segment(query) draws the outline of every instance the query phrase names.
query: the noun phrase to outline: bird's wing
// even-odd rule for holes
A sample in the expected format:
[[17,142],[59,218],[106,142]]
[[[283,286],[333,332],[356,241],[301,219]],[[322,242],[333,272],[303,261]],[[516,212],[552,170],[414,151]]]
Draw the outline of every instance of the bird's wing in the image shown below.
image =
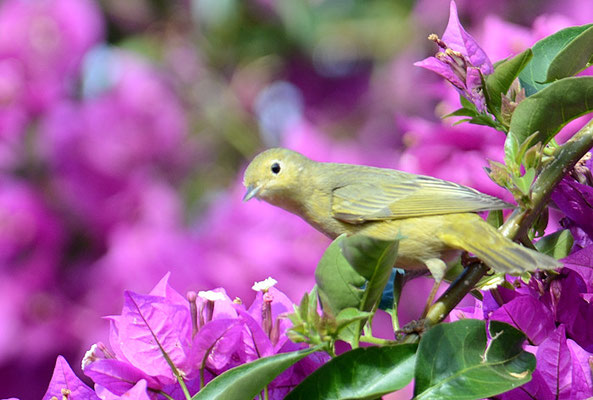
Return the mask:
[[359,176],[356,183],[348,183],[336,188],[332,195],[332,212],[334,217],[345,222],[356,224],[376,220],[399,219],[412,217],[513,208],[513,206],[497,198],[479,192],[468,187],[426,176],[420,176],[397,171],[390,171],[390,173],[377,172],[378,176],[366,173]]

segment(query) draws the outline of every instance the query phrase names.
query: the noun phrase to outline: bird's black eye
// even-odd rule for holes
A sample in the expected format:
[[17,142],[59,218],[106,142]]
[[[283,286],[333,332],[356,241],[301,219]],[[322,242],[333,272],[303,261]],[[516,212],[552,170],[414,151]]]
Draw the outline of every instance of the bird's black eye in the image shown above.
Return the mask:
[[271,169],[272,173],[277,174],[280,172],[281,168],[279,164],[279,163],[276,162],[271,165]]

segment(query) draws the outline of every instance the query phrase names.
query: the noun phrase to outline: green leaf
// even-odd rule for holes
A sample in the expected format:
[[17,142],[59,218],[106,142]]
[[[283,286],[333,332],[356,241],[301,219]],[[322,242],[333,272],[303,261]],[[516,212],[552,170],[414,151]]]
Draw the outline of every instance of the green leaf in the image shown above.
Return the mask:
[[381,298],[384,289],[389,279],[397,257],[398,244],[398,240],[387,241],[375,239],[364,235],[355,235],[344,238],[339,244],[346,259],[356,272],[365,278],[368,282],[364,290],[359,309],[363,311],[371,311]]
[[517,138],[513,135],[508,135],[505,140],[504,147],[504,160],[507,167],[514,171],[519,171],[520,160],[517,160],[517,156],[520,146]]
[[519,331],[509,325],[496,321],[490,321],[491,344],[487,347],[485,322],[480,320],[464,319],[452,323],[435,325],[423,335],[419,345],[415,369],[415,387],[414,391],[416,400],[436,399],[443,400],[467,400],[487,398],[520,386],[529,381],[535,366],[535,356],[521,349],[526,337]]
[[468,122],[472,124],[484,126],[488,126],[498,130],[502,130],[501,126],[494,120],[493,120],[491,116],[487,114],[479,114],[478,116],[471,118]]
[[547,73],[546,82],[550,82],[567,77],[572,76],[586,68],[591,61],[593,54],[593,25],[589,25],[590,27],[584,31],[565,46],[555,57],[550,64]]
[[285,370],[308,355],[318,350],[316,347],[313,347],[293,352],[283,353],[269,357],[261,358],[252,362],[238,366],[227,371],[220,375],[210,382],[193,397],[192,400],[224,400],[228,399],[241,400],[251,400],[259,393],[263,390],[265,386]]
[[442,119],[455,116],[466,116],[475,117],[479,115],[479,113],[474,109],[462,108],[460,108],[450,113],[443,116]]
[[336,318],[337,327],[336,328],[340,339],[349,343],[355,341],[360,333],[360,325],[356,322],[365,321],[372,315],[372,313],[363,311],[353,308],[348,308],[341,311]]
[[507,166],[492,160],[488,160],[489,165],[486,169],[486,171],[491,180],[493,180],[497,184],[502,187],[508,188],[510,186],[510,182],[512,178],[512,175]]
[[475,104],[473,103],[464,96],[463,95],[459,95],[460,103],[463,108],[470,110],[475,110],[477,114],[477,112]]
[[535,177],[535,169],[531,168],[526,171],[524,175],[520,177],[516,176],[513,176],[513,181],[518,189],[525,195],[529,194],[531,186]]
[[509,136],[514,136],[519,143],[523,144],[530,135],[536,134],[529,141],[527,148],[539,142],[544,145],[554,137],[566,123],[580,116],[593,111],[593,76],[567,78],[554,82],[544,89],[522,101],[515,110],[511,119]]
[[287,396],[285,400],[312,399],[353,399],[376,399],[383,395],[400,389],[408,384],[413,376],[414,366],[417,344],[400,344],[391,346],[359,348],[345,353],[331,360],[308,377]]
[[536,132],[524,140],[524,142],[519,145],[517,136],[509,134],[505,140],[504,146],[505,152],[505,163],[515,176],[520,174],[520,167],[524,162],[526,153],[532,149],[537,149],[537,145],[530,147],[528,147],[534,138],[539,134]]
[[363,287],[367,280],[361,275],[355,271],[345,258],[340,247],[340,242],[346,238],[345,234],[335,239],[328,247],[322,257],[315,271],[315,277],[318,288],[319,295],[324,311],[336,316],[342,310],[351,307],[359,309],[364,293]]
[[549,208],[544,206],[544,209],[540,212],[535,221],[532,227],[528,233],[528,238],[535,238],[533,237],[541,238],[545,233],[549,220]]
[[487,101],[489,110],[495,115],[499,114],[501,106],[501,96],[506,95],[513,82],[531,59],[533,55],[531,49],[528,49],[523,52],[510,59],[504,61],[496,66],[493,74],[486,76],[485,80]]
[[568,256],[573,245],[574,240],[569,230],[561,230],[545,236],[535,243],[535,246],[540,252],[555,258],[556,259],[560,259]]
[[299,306],[294,305],[294,313],[288,314],[288,319],[292,322],[292,326],[287,333],[290,340],[297,343],[305,342],[311,345],[326,344],[323,335],[325,327],[321,318],[317,312],[317,288],[315,285],[310,293],[305,293],[302,298]]
[[491,210],[493,211],[489,211],[486,221],[492,226],[498,229],[504,222],[503,214],[502,210]]
[[519,75],[521,85],[525,90],[528,97],[545,88],[548,84],[544,83],[547,79],[547,75],[549,67],[552,62],[561,51],[582,33],[593,25],[589,24],[584,26],[570,27],[562,30],[539,41],[532,47],[533,57],[526,67],[523,69]]

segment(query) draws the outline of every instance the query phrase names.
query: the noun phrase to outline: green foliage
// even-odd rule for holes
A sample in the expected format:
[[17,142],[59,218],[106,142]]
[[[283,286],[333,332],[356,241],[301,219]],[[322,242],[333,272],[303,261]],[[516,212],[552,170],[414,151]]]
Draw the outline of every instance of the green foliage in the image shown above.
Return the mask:
[[593,77],[572,77],[560,80],[550,84],[546,88],[527,98],[519,104],[513,114],[510,126],[509,136],[514,136],[518,143],[524,143],[528,137],[533,136],[527,145],[533,145],[539,142],[546,145],[559,131],[565,125],[572,120],[593,110]]
[[332,242],[323,255],[319,263],[315,272],[315,278],[317,283],[319,294],[324,311],[336,315],[342,310],[348,308],[357,308],[360,306],[364,292],[365,278],[355,271],[344,257],[339,245],[340,241],[346,239],[344,234]]
[[342,235],[332,242],[324,254],[315,272],[315,276],[324,310],[336,315],[342,310],[348,308],[354,308],[364,311],[371,311],[379,299],[389,277],[397,255],[397,241],[382,241],[363,236],[356,235],[349,237]]
[[299,306],[295,306],[295,312],[287,317],[292,321],[293,326],[288,332],[289,338],[294,342],[305,342],[311,345],[321,345],[328,353],[333,354],[333,347],[335,340],[340,339],[350,342],[357,340],[360,333],[358,322],[367,320],[373,314],[361,311],[355,308],[346,308],[340,311],[336,317],[330,314],[324,313],[321,317],[318,312],[317,286],[309,294],[305,293]]
[[496,228],[498,228],[504,223],[503,214],[502,210],[493,210],[488,213],[487,219],[486,219],[489,224]]
[[339,242],[340,247],[345,258],[355,271],[365,278],[367,282],[361,302],[358,308],[363,311],[368,311],[372,310],[381,298],[382,293],[391,275],[391,272],[397,258],[398,244],[398,240],[390,241],[379,240],[366,236],[358,235],[354,235],[346,238]]
[[489,75],[485,78],[485,93],[488,109],[498,120],[502,119],[501,113],[502,97],[506,96],[513,83],[521,71],[522,71],[533,56],[531,49],[528,49],[514,57],[497,64],[493,74]]
[[486,398],[515,388],[529,381],[535,366],[535,356],[522,350],[525,337],[520,331],[504,323],[491,321],[489,329],[492,340],[488,345],[487,340],[485,322],[477,320],[461,320],[448,324],[436,325],[423,335],[419,345],[415,369],[415,399],[465,399],[465,400]]
[[572,235],[569,230],[561,230],[545,236],[535,243],[537,250],[556,259],[561,259],[567,256],[572,248],[574,240]]
[[[548,84],[548,71],[552,63],[555,62],[554,70],[551,72],[555,76],[562,76],[562,70],[565,77],[567,71],[574,69],[566,65],[569,61],[560,61],[557,57],[565,48],[569,48],[567,51],[571,53],[580,46],[581,38],[577,42],[576,47],[570,48],[572,42],[579,38],[581,34],[585,33],[592,25],[583,25],[585,26],[571,27],[562,30],[539,41],[532,47],[533,57],[526,67],[519,75],[519,79],[522,87],[526,90],[527,95],[530,96],[545,88]],[[565,55],[560,56],[565,58]]]
[[523,174],[506,165],[493,161],[489,161],[489,167],[485,169],[492,180],[499,185],[509,190],[514,195],[515,199],[519,205],[525,208],[531,208],[531,188],[535,179],[536,171],[534,168],[528,168]]
[[485,321],[476,320],[461,320],[453,323],[434,326],[422,336],[419,344],[402,344],[354,349],[335,358],[308,377],[290,393],[287,399],[315,398],[332,399],[374,399],[404,387],[415,378],[415,399],[481,399],[511,390],[529,381],[535,366],[535,357],[521,348],[526,337],[521,332],[507,324],[491,320],[489,327],[490,344],[487,340]]
[[194,400],[213,400],[217,399],[224,400],[228,399],[243,400],[251,400],[263,390],[265,386],[286,369],[308,355],[318,350],[317,348],[309,348],[289,353],[282,353],[274,356],[262,358],[249,363],[238,366],[227,371],[220,375],[210,382],[191,399]]
[[493,128],[501,131],[505,131],[505,128],[495,119],[486,113],[480,113],[477,109],[475,105],[464,97],[465,96],[460,96],[460,100],[462,107],[454,112],[448,114],[443,117],[444,118],[455,116],[465,116],[470,118],[463,119],[456,122],[455,125],[465,122],[477,125],[489,126]]
[[413,376],[417,344],[399,344],[381,347],[359,348],[345,353],[333,359],[309,376],[286,397],[287,400],[308,399],[376,399],[385,394],[393,392],[402,388],[410,382]]
[[593,59],[593,25],[585,25],[589,27],[571,41],[557,54],[549,65],[546,78],[546,82],[550,82],[567,77],[573,76],[585,68],[588,67]]
[[[376,309],[384,289],[388,281],[397,256],[398,241],[383,241],[360,235],[347,236],[343,234],[330,244],[319,263],[315,273],[319,296],[324,310],[323,322],[317,324],[324,329],[325,335],[334,339],[338,336],[356,347],[362,327],[367,319],[373,315],[368,313]],[[301,316],[300,320],[296,320],[302,328],[300,332],[295,332],[304,338],[309,336],[305,332],[308,326],[316,326],[312,320],[317,317],[311,316],[307,322],[304,316],[303,303],[297,312]],[[311,302],[311,295],[307,301]]]

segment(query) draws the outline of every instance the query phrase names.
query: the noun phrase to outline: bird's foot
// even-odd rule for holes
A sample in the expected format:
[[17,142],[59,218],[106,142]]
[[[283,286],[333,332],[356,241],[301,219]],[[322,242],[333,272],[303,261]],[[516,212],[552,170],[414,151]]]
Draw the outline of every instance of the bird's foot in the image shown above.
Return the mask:
[[410,322],[404,326],[399,330],[395,332],[395,337],[397,341],[406,341],[405,338],[412,336],[421,336],[426,329],[425,322],[424,318],[419,320],[415,320]]

